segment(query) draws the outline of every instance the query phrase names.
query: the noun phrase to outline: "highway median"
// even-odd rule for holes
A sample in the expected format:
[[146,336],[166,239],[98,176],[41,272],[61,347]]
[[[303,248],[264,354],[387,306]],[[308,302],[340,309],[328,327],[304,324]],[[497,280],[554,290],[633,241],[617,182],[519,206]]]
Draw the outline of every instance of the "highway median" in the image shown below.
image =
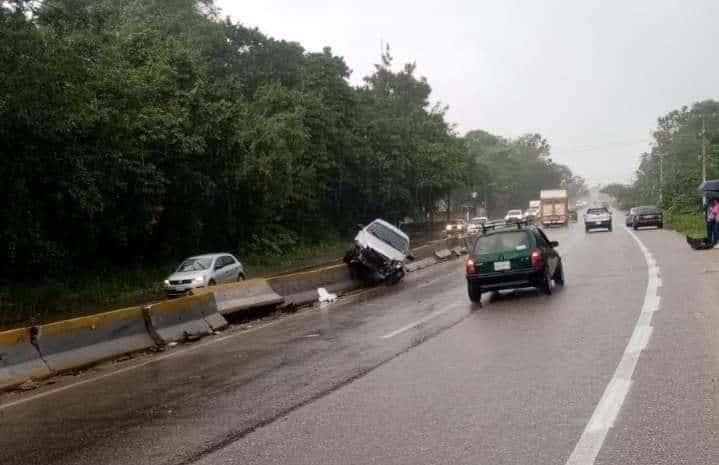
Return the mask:
[[[266,278],[256,278],[245,281],[195,290],[192,295],[145,305],[125,308],[82,317],[0,332],[0,390],[12,389],[29,380],[39,380],[55,374],[80,369],[129,354],[167,345],[171,343],[194,341],[229,326],[225,317],[241,315],[250,319],[276,309],[294,309],[312,305],[318,301],[318,289],[323,288],[328,292],[340,295],[362,288],[374,286],[375,281],[359,279],[346,264],[338,264],[300,272]],[[445,240],[430,242],[412,251],[414,260],[406,264],[406,272],[413,272],[461,255],[455,247],[454,254]]]

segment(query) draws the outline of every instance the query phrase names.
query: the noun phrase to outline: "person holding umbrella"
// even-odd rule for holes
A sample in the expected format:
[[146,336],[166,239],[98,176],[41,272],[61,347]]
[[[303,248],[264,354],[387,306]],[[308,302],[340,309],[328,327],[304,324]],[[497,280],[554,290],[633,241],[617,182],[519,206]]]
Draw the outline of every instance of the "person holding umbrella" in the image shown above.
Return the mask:
[[714,231],[716,223],[714,214],[713,209],[713,205],[714,201],[706,198],[706,196],[703,196],[704,214],[706,225],[706,242],[710,245],[715,245],[714,235]]
[[710,247],[716,247],[719,242],[719,179],[709,180],[702,183],[699,187],[699,192],[701,193],[704,207],[707,232],[706,244]]

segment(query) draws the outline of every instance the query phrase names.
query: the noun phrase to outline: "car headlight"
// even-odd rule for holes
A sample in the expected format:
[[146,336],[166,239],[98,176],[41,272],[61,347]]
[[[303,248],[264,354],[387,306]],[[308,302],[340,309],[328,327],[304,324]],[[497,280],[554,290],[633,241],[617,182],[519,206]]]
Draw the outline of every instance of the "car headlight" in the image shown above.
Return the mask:
[[204,282],[204,278],[202,277],[196,277],[192,279],[193,283],[200,283]]
[[452,229],[452,226],[451,225],[447,225],[445,229],[448,231]]
[[167,278],[166,280],[164,280],[163,284],[166,286],[170,286],[170,282]]

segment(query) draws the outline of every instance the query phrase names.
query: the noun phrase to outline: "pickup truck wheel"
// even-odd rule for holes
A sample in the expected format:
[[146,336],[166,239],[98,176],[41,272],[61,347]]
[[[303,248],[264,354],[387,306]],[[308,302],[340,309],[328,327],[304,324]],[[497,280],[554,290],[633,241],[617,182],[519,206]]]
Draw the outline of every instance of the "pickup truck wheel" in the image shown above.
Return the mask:
[[214,286],[216,285],[216,281],[214,279],[210,279],[208,283],[208,286]]
[[343,262],[347,264],[350,264],[356,257],[355,251],[354,250],[350,250],[345,253],[345,254],[343,258]]
[[387,285],[394,285],[398,283],[403,278],[405,274],[404,269],[399,269],[387,277],[385,281]]
[[468,285],[468,296],[471,302],[476,303],[481,302],[482,291],[478,283],[470,281],[466,284]]

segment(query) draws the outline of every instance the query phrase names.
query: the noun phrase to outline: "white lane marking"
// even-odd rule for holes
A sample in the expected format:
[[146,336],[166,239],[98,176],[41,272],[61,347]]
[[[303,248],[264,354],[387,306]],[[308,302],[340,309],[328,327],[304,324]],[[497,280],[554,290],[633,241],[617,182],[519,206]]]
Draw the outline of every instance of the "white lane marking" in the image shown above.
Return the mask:
[[407,331],[430,321],[446,313],[455,306],[451,306],[437,311],[433,312],[418,320],[382,336],[383,339],[388,339],[398,335]]
[[645,246],[634,232],[626,230],[638,245],[643,254],[647,267],[648,280],[642,309],[634,328],[632,336],[628,342],[622,357],[615,371],[580,438],[565,465],[593,465],[603,445],[609,430],[612,428],[631,387],[633,375],[641,353],[648,345],[653,329],[651,322],[652,316],[660,307],[661,300],[658,291],[662,284],[660,276],[660,269],[651,253]]

